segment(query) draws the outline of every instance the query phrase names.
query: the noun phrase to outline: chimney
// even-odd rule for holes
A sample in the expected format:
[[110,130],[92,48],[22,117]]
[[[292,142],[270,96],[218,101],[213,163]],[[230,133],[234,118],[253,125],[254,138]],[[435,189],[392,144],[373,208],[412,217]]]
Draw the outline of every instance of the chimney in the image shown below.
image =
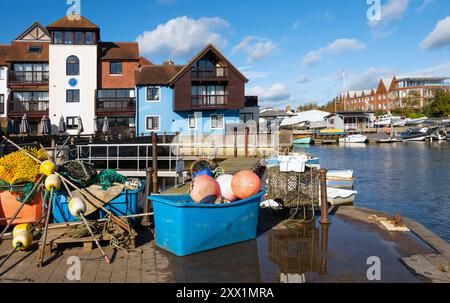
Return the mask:
[[168,60],[164,62],[163,65],[175,65],[173,61],[172,60]]

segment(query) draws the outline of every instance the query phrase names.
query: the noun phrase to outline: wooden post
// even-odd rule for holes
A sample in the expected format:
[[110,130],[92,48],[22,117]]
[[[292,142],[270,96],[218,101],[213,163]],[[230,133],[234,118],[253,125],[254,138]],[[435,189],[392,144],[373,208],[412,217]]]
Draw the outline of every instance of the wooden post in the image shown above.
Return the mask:
[[320,234],[321,242],[321,248],[320,246],[321,252],[321,259],[320,270],[320,274],[326,274],[327,272],[328,266],[327,261],[328,241],[329,228],[330,224],[321,224],[321,236]]
[[163,144],[166,144],[167,142],[167,131],[164,131],[163,138]]
[[[152,193],[153,185],[153,168],[147,168],[146,171],[146,191],[144,199],[144,213],[149,213],[149,197]],[[141,222],[141,225],[146,227],[150,226],[150,217],[148,216],[144,216]]]
[[237,158],[238,156],[238,144],[237,139],[238,141],[237,135],[238,137],[237,133],[237,131],[238,133],[237,128],[235,128],[234,131],[234,157]]
[[244,144],[244,148],[245,158],[248,158],[248,152],[249,136],[249,128],[247,127],[245,127]]
[[321,216],[320,223],[323,224],[331,224],[331,221],[329,220],[328,213],[327,189],[326,179],[327,173],[328,171],[325,169],[321,169],[320,172],[320,178],[321,198]]
[[158,148],[157,150],[158,140],[157,135],[156,133],[152,133],[152,157],[153,177],[153,193],[157,193],[158,191]]

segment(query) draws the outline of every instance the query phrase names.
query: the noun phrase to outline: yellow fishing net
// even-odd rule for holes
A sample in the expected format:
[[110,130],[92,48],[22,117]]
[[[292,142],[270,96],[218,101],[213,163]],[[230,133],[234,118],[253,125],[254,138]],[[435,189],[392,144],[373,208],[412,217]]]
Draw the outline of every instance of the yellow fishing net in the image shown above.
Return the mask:
[[[17,151],[6,156],[0,159],[0,180],[13,185],[18,184],[30,182],[34,182],[39,174],[39,169],[40,165],[35,161],[28,156],[25,152],[21,151]],[[26,150],[31,154],[40,160],[43,161],[47,159],[46,152],[42,149],[33,148],[27,147]]]

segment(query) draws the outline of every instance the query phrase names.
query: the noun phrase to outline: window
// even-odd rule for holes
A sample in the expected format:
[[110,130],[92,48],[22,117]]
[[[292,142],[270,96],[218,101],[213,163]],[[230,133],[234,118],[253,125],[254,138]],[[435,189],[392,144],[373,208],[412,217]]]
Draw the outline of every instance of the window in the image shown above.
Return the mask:
[[55,31],[53,35],[53,43],[56,44],[62,44],[63,40],[62,42],[62,32],[58,31]]
[[5,80],[5,72],[4,68],[0,67],[0,80]]
[[94,33],[92,32],[86,32],[85,35],[85,43],[86,45],[90,45],[94,44]]
[[65,32],[64,35],[64,44],[69,45],[75,44],[74,43],[74,33],[72,32]]
[[78,117],[67,117],[66,120],[66,124],[67,130],[76,130],[78,127]]
[[253,113],[243,113],[241,114],[240,115],[240,119],[244,124],[250,121],[253,121]]
[[222,106],[226,105],[227,101],[226,91],[226,87],[222,85],[210,85],[208,86],[192,86],[192,105],[199,107],[207,107]]
[[150,116],[146,117],[146,130],[151,131],[159,131],[160,129],[160,117],[158,116]]
[[80,68],[79,67],[79,61],[78,57],[74,56],[69,56],[66,62],[66,74],[72,76],[79,75]]
[[196,123],[197,125],[196,117],[194,116],[190,116],[188,117],[189,129],[196,129]]
[[69,103],[75,103],[80,102],[80,90],[67,90],[66,93],[66,102]]
[[75,44],[78,45],[82,45],[83,43],[83,33],[81,32],[75,32]]
[[147,101],[159,101],[160,99],[160,88],[158,87],[148,87],[147,90]]
[[121,75],[122,73],[122,62],[110,62],[110,74],[113,75]]
[[4,95],[0,95],[0,114],[4,114],[5,112],[5,106],[4,99]]
[[211,129],[223,129],[224,127],[224,116],[222,115],[211,115]]
[[30,53],[34,53],[36,54],[41,53],[42,47],[40,46],[30,46],[28,52]]

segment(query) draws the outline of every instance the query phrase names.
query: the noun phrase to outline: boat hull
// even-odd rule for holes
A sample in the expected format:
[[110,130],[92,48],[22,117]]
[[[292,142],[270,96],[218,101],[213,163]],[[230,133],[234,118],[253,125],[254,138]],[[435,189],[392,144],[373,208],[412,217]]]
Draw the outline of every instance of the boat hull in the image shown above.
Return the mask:
[[367,136],[358,135],[354,135],[352,136],[347,136],[349,137],[339,139],[340,144],[344,144],[361,143],[365,143],[367,140]]
[[294,145],[307,145],[312,143],[312,137],[304,137],[306,138],[302,138],[294,139],[293,142]]

